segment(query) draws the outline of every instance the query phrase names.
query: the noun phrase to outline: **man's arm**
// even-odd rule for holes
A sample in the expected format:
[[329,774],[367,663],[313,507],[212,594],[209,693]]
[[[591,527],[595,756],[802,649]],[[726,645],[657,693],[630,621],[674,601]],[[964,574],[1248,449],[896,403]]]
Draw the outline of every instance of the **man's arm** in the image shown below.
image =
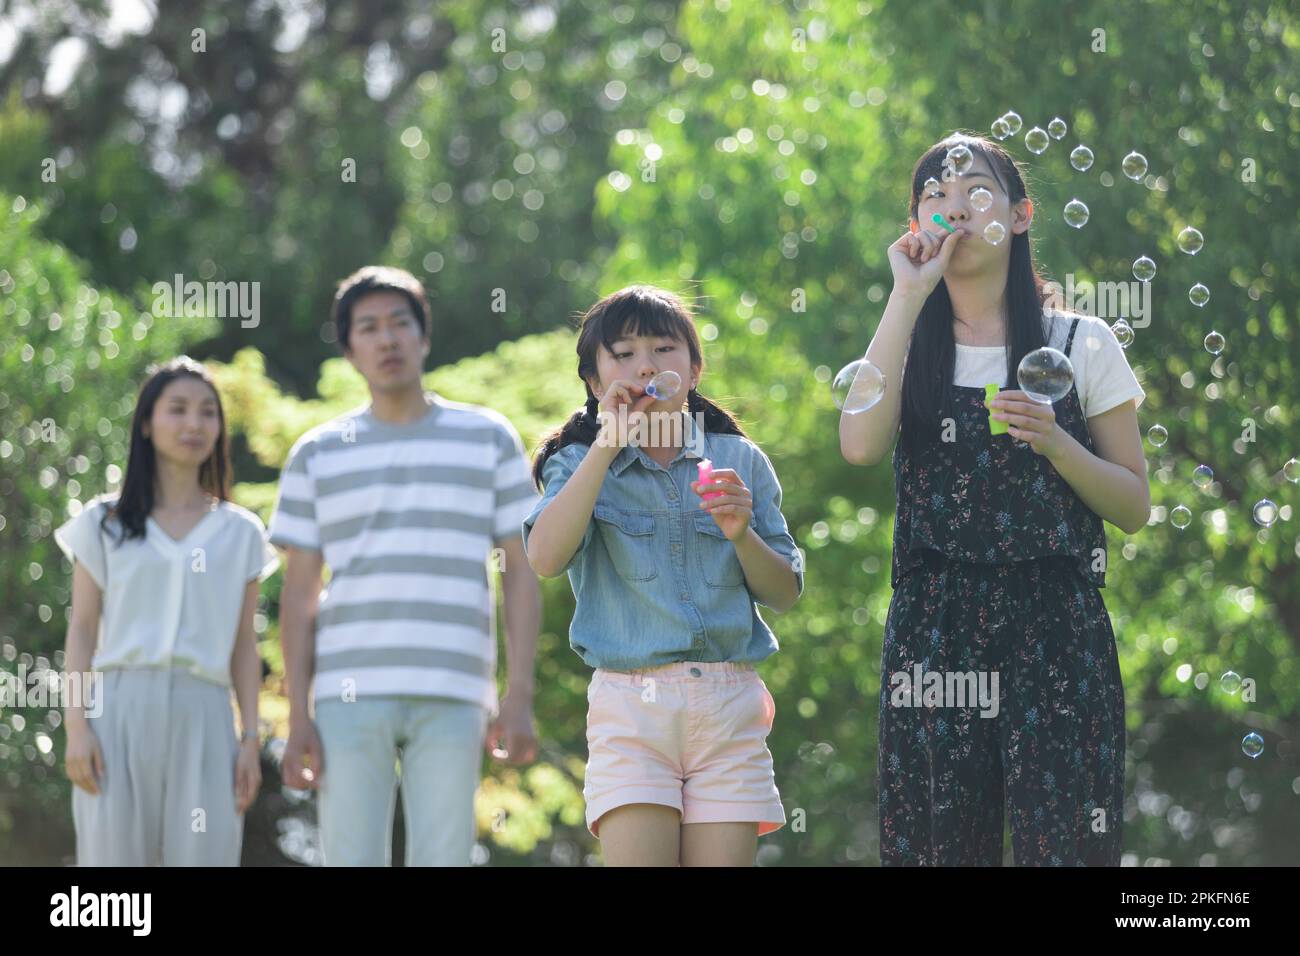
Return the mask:
[[318,612],[324,560],[321,551],[290,546],[284,549],[286,558],[281,597],[281,635],[287,688],[290,702],[290,721],[308,717],[309,692],[314,671],[316,617]]
[[527,763],[536,757],[536,739],[533,727],[534,672],[537,640],[540,628],[542,604],[537,576],[528,562],[521,536],[514,535],[497,543],[502,582],[506,637],[507,687],[498,718],[488,735],[486,746],[489,752],[495,751],[499,739],[504,738],[504,746],[511,764]]
[[498,544],[502,558],[501,564],[505,615],[507,666],[507,691],[531,701],[534,687],[534,666],[542,609],[540,589],[537,576],[530,566],[520,536],[515,535],[506,541]]

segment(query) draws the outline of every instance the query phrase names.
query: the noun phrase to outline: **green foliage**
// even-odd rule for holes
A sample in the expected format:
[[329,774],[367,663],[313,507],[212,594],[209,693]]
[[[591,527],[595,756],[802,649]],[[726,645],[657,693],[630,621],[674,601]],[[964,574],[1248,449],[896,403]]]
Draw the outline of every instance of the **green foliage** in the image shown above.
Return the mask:
[[[124,467],[136,392],[148,364],[181,353],[185,343],[208,335],[211,326],[203,320],[156,320],[123,295],[85,283],[86,266],[40,236],[43,211],[19,196],[0,195],[0,446],[0,671],[60,669],[69,610],[71,568],[50,533],[80,509],[80,504],[110,487],[109,471]],[[61,713],[28,708],[0,711],[0,861],[46,862],[69,848],[68,782],[62,771]]]
[[[186,56],[186,18],[166,13],[148,38],[104,51],[57,110],[10,95],[0,115],[0,345],[0,514],[0,636],[9,668],[25,653],[53,661],[62,642],[69,576],[49,534],[79,502],[107,487],[106,468],[125,463],[125,428],[146,363],[185,350],[213,358],[235,441],[238,500],[269,517],[279,467],[304,430],[367,400],[365,387],[322,328],[335,281],[364,261],[396,261],[430,281],[436,366],[424,383],[448,398],[494,407],[517,426],[529,450],[582,401],[570,317],[603,293],[635,281],[672,287],[695,301],[707,362],[701,390],[730,408],[773,460],[785,492],[783,510],[807,559],[807,590],[792,611],[768,617],[782,649],[761,668],[778,704],[770,746],[791,825],[760,841],[762,863],[871,863],[877,858],[875,764],[881,640],[889,599],[893,491],[890,470],[843,463],[829,384],[836,369],[865,352],[891,287],[885,249],[904,229],[911,166],[924,149],[954,129],[981,131],[1010,108],[1025,120],[1008,147],[1024,163],[1037,211],[1032,231],[1039,264],[1052,279],[1128,281],[1137,255],[1155,258],[1151,321],[1126,352],[1147,394],[1139,425],[1167,427],[1167,445],[1148,444],[1154,520],[1131,537],[1109,527],[1108,605],[1118,639],[1129,717],[1125,853],[1184,865],[1297,862],[1300,584],[1292,486],[1279,471],[1296,452],[1298,202],[1291,168],[1300,149],[1300,64],[1295,13],[1282,3],[990,4],[944,13],[898,0],[775,5],[716,1],[614,8],[562,0],[553,23],[508,4],[452,3],[388,50],[401,66],[390,95],[370,96],[363,84],[373,45],[413,19],[405,3],[385,3],[363,24],[331,18],[292,50],[276,51],[274,33],[238,32],[260,5],[238,2],[205,19],[213,42],[244,50],[256,81],[248,90],[228,81],[222,59]],[[567,646],[573,597],[564,578],[545,582],[536,703],[543,758],[523,772],[489,764],[479,803],[479,825],[497,863],[574,862],[595,849],[580,816],[587,670]],[[70,849],[58,727],[0,714],[0,859],[50,860]],[[218,98],[209,117],[185,115],[176,156],[201,158],[190,179],[159,172],[157,137],[166,125],[118,106],[132,78],[168,72],[139,51],[154,44],[189,88]],[[263,281],[263,326],[150,318],[148,285],[171,276]],[[1023,134],[1059,115],[1070,132],[1039,157],[1024,149]],[[276,668],[278,576],[267,583],[264,653]],[[1257,682],[1253,704],[1219,690],[1217,677],[1229,668]],[[1265,496],[1282,505],[1282,518],[1267,531],[1251,522],[1251,506]],[[1205,232],[1206,248],[1193,258],[1176,251],[1175,236],[1188,223]],[[1150,161],[1142,183],[1124,178],[1119,160],[1135,148]],[[40,77],[43,67],[23,45],[6,78]],[[1092,209],[1086,228],[1067,228],[1060,211],[1075,196]],[[214,131],[226,113],[258,118],[228,141]],[[1069,167],[1068,150],[1082,141],[1097,155],[1086,174]],[[1257,762],[1239,752],[1249,729],[1267,741]],[[1186,289],[1199,280],[1213,292],[1206,309],[1189,304]],[[1202,461],[1217,474],[1204,493],[1188,480]],[[57,184],[39,180],[41,158],[59,157]],[[1182,532],[1166,516],[1179,502],[1195,514]],[[1211,328],[1228,340],[1218,358],[1201,346]],[[339,163],[358,159],[358,183],[340,182]],[[39,422],[49,418],[57,438],[42,442]]]
[[[1038,211],[1033,230],[1041,263],[1057,278],[1131,280],[1130,262],[1145,252],[1158,261],[1151,326],[1140,330],[1127,354],[1149,396],[1139,413],[1143,431],[1159,421],[1171,434],[1164,449],[1149,447],[1155,515],[1151,525],[1131,538],[1109,526],[1109,605],[1121,652],[1131,735],[1129,820],[1139,823],[1125,849],[1182,863],[1294,862],[1297,761],[1300,548],[1286,520],[1264,532],[1250,518],[1255,500],[1296,501],[1279,468],[1295,453],[1296,278],[1283,264],[1296,258],[1294,156],[1300,141],[1293,15],[1279,6],[1253,13],[1225,4],[986,8],[935,23],[932,7],[891,2],[823,4],[803,12],[749,4],[690,4],[678,24],[695,63],[673,73],[674,90],[629,142],[611,150],[627,177],[625,190],[602,182],[598,210],[621,239],[608,271],[611,285],[637,279],[691,285],[708,305],[707,391],[722,379],[775,462],[788,495],[784,511],[808,560],[807,591],[795,609],[773,622],[783,649],[764,669],[779,702],[771,748],[785,805],[807,810],[807,833],[785,829],[762,841],[774,860],[823,862],[871,859],[875,854],[875,748],[881,636],[887,608],[892,492],[887,467],[864,471],[841,460],[828,376],[866,350],[892,280],[884,249],[903,231],[912,163],[954,127],[981,131],[1010,108],[1022,113],[1025,128],[1007,146],[1028,166]],[[1163,744],[1170,702],[1215,729],[1199,748]],[[1019,138],[1059,114],[1072,129],[1041,158],[1028,153]],[[1258,701],[1252,707],[1218,690],[1218,675],[1229,667],[1258,680]],[[1262,727],[1277,747],[1251,766],[1238,749],[1242,735]],[[1193,821],[1182,835],[1151,815],[1171,794]],[[1203,228],[1208,245],[1195,259],[1177,251],[1174,239],[1185,223]],[[1089,203],[1092,221],[1081,231],[1065,227],[1059,210],[1075,195]],[[1119,159],[1134,148],[1150,159],[1150,174],[1142,184],[1124,178]],[[1066,157],[1077,141],[1090,145],[1098,159],[1087,175],[1074,172]],[[1215,299],[1204,312],[1188,303],[1185,289],[1198,280],[1210,285]],[[1190,471],[1211,462],[1219,479],[1206,495],[1190,486]],[[1164,519],[1179,501],[1201,513],[1183,533]],[[1229,349],[1216,360],[1200,344],[1211,327],[1226,334]],[[653,183],[638,176],[639,160],[652,146],[662,153]],[[1107,29],[1108,52],[1091,52],[1094,25]],[[1256,160],[1257,180],[1242,181],[1246,157]],[[1242,440],[1247,417],[1258,427],[1251,441]]]

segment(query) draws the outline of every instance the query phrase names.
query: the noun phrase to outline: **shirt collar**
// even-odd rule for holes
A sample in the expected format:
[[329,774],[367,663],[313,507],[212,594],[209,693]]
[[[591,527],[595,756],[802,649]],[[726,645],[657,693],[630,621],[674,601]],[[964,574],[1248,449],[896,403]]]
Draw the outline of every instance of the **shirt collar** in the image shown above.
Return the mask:
[[[708,432],[704,429],[698,429],[693,415],[687,414],[684,417],[683,432],[683,446],[669,464],[669,468],[681,458],[700,459],[711,457],[709,449],[710,445]],[[626,444],[619,452],[611,464],[610,469],[617,476],[622,474],[634,461],[641,460],[643,467],[650,468],[652,461],[641,448]],[[692,448],[695,443],[697,433],[705,454],[701,454]]]

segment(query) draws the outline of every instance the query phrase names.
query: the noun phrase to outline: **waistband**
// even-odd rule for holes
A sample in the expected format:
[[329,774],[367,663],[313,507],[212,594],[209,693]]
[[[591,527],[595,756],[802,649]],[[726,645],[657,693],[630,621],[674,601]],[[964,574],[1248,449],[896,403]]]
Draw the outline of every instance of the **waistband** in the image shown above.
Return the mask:
[[983,576],[1003,578],[1011,574],[1036,576],[1048,572],[1055,572],[1081,575],[1078,557],[1066,554],[1052,554],[1006,562],[979,562],[956,559],[932,548],[925,548],[913,553],[905,571],[924,570],[928,572],[953,574],[968,577]]
[[603,680],[628,683],[641,687],[644,678],[652,678],[657,681],[680,682],[701,681],[732,682],[750,679],[756,674],[755,665],[745,662],[697,662],[683,661],[647,668],[625,671],[597,668],[593,676],[599,675]]

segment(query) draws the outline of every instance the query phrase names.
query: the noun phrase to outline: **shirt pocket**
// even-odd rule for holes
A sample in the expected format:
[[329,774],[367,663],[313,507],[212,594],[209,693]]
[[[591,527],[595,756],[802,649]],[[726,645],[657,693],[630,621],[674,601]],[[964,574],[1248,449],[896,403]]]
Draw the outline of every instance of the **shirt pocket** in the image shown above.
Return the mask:
[[597,503],[594,513],[602,539],[618,574],[625,580],[638,582],[652,580],[658,576],[655,520],[653,514],[627,511]]
[[727,538],[712,516],[707,513],[694,514],[694,523],[697,534],[695,540],[695,550],[701,575],[710,586],[717,588],[737,588],[744,584],[743,570],[733,544]]

